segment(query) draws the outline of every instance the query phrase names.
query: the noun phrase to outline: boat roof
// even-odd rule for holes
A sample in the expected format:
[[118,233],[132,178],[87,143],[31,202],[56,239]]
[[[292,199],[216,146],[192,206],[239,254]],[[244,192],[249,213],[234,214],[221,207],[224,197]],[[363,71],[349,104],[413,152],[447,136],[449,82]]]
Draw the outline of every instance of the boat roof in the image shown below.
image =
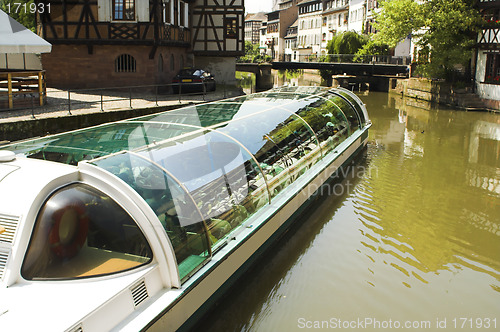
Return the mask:
[[329,99],[332,93],[337,94],[352,101],[351,105],[367,121],[368,117],[365,109],[359,109],[358,102],[353,101],[353,94],[344,89],[330,89],[323,87],[283,87],[265,92],[214,102],[186,107],[160,113],[63,133],[14,143],[2,146],[0,150],[13,151],[17,156],[54,161],[75,166],[82,161],[101,158],[125,151],[137,152],[178,139],[186,135],[227,125],[239,119],[259,113],[263,113],[275,109],[290,109],[290,114],[303,107],[309,107],[313,99],[323,100]]

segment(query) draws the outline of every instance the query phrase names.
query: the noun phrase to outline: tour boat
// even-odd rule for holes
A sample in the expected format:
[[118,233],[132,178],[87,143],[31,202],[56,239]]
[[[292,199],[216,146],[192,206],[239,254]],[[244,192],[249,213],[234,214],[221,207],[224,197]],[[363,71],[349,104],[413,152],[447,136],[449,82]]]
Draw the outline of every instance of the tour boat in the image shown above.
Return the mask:
[[306,87],[282,87],[259,93],[197,105],[59,134],[12,143],[0,148],[0,331],[174,331],[192,326],[213,303],[288,226],[302,214],[324,184],[366,147],[370,121],[364,104],[356,95],[342,88]]

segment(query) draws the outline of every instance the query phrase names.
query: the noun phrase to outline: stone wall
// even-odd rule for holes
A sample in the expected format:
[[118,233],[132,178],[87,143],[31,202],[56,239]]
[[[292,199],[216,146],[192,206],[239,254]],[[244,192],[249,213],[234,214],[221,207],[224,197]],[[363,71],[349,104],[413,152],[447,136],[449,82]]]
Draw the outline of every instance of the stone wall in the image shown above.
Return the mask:
[[486,110],[492,110],[499,109],[490,106],[476,94],[472,92],[472,88],[466,88],[456,89],[449,83],[442,81],[418,78],[401,79],[391,78],[389,86],[389,92],[398,94],[417,99],[463,109]]
[[224,57],[196,56],[195,59],[195,66],[209,72],[214,75],[215,79],[218,84],[222,84],[223,82],[227,85],[232,85],[236,84],[235,72],[236,68],[236,57]]

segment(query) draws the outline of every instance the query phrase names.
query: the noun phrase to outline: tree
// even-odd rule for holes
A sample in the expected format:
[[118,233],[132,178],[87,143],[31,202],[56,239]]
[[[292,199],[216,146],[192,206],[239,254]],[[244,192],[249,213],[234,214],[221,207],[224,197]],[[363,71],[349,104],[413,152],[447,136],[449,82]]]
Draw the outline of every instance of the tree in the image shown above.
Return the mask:
[[[35,33],[35,14],[31,12],[32,7],[29,6],[35,2],[32,0],[2,0],[0,4],[0,8],[10,16],[17,21]],[[26,4],[26,6],[23,5]]]
[[327,44],[327,49],[329,54],[355,54],[368,40],[366,36],[360,35],[353,31],[348,31],[337,35],[332,38]]
[[260,55],[259,46],[253,44],[249,41],[245,41],[245,55],[237,59],[237,62],[244,63],[256,63],[267,62],[271,61],[271,58],[267,56],[262,56]]
[[378,55],[389,55],[390,53],[390,48],[387,44],[375,41],[372,37],[365,45],[356,52],[356,56],[354,57],[354,61],[357,62],[361,62],[369,60],[365,58],[365,56]]
[[373,38],[376,43],[385,43],[392,47],[405,38],[410,35],[421,50],[429,50],[428,60],[421,64],[420,69],[421,73],[428,77],[443,78],[454,80],[458,68],[467,68],[472,57],[477,31],[481,21],[480,13],[473,6],[474,0],[429,0],[425,1],[405,0],[386,0],[381,3],[382,10],[376,17],[375,27],[378,31]]

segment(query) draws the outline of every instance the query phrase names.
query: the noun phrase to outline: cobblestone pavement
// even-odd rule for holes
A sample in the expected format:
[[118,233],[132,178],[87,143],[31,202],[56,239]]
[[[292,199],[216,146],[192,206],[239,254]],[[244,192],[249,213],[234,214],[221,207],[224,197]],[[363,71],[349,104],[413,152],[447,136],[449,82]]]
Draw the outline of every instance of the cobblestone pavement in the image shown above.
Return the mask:
[[110,112],[128,109],[139,109],[175,105],[184,105],[192,103],[199,103],[232,97],[243,94],[240,88],[225,86],[218,86],[216,92],[210,92],[205,95],[201,93],[197,93],[177,95],[162,93],[157,94],[153,91],[139,88],[131,88],[111,90],[89,90],[67,91],[51,88],[47,88],[47,101],[45,106],[25,109],[11,110],[0,110],[0,123],[10,122],[25,121],[36,119],[52,117],[59,117],[82,114],[100,112]]

